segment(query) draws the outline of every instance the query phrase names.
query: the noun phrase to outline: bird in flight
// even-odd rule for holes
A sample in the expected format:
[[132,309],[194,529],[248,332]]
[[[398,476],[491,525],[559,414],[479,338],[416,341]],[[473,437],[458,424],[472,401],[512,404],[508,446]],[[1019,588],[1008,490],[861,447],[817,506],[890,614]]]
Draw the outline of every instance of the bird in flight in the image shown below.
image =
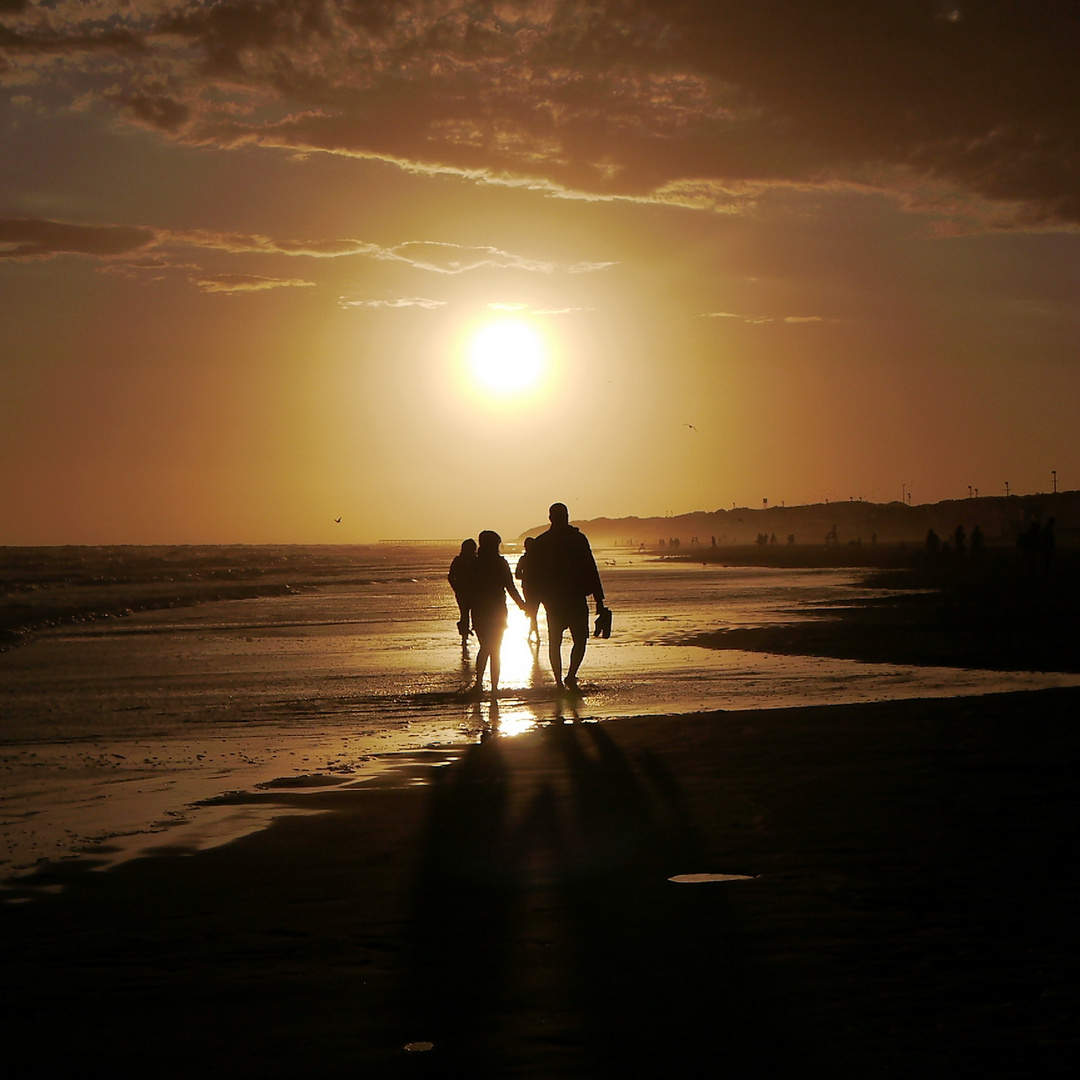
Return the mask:
[[685,422],[684,422],[683,426],[685,426],[696,432],[696,427],[692,424]]
[[338,517],[334,519],[335,521],[335,523],[341,523],[342,519],[341,517]]

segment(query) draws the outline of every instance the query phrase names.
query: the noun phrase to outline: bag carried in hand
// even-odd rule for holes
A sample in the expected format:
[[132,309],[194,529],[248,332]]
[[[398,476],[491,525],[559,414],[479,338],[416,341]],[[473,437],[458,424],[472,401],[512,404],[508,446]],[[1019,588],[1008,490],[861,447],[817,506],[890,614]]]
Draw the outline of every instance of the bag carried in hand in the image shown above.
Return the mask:
[[612,612],[610,608],[604,607],[598,614],[595,621],[594,637],[610,638],[612,627]]

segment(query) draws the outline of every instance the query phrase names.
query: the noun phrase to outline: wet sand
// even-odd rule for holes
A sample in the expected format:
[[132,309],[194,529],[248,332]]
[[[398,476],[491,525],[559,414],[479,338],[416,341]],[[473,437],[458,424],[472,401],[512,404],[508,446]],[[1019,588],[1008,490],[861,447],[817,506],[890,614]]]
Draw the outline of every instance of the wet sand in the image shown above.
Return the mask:
[[[161,846],[151,855],[95,872],[90,862],[61,861],[9,883],[0,912],[2,1004],[12,1071],[108,1068],[112,1075],[212,1076],[463,1075],[474,1077],[651,1077],[698,1071],[825,1076],[1072,1076],[1080,1039],[1076,776],[1080,687],[983,696],[625,718],[596,723],[546,723],[519,736],[380,756],[379,768],[321,772],[214,799],[221,810],[275,823],[216,846]],[[812,655],[991,666],[999,644],[1011,665],[1070,671],[1075,585],[950,574],[933,590],[835,609],[836,619],[788,626],[730,628],[708,644]],[[86,575],[34,593],[35,610],[100,587]],[[151,591],[176,568],[154,564],[145,571]],[[19,635],[53,623],[19,616]],[[718,875],[731,880],[671,882],[682,875]],[[589,671],[603,685],[600,649]],[[1012,646],[993,626],[1016,628]],[[85,617],[69,603],[64,621]]]
[[883,549],[877,571],[864,579],[864,586],[885,590],[886,595],[862,598],[842,606],[822,605],[816,609],[819,622],[715,630],[689,636],[686,642],[706,647],[920,665],[960,667],[1004,671],[1080,672],[1080,553],[1075,549],[1060,550],[1050,564],[1030,565],[1012,548],[993,548],[980,558],[950,559],[910,555],[910,564],[902,569],[885,569],[891,549]]
[[[1,906],[6,1059],[17,1069],[107,1066],[113,1075],[288,1076],[654,1077],[695,1071],[844,1076],[1071,1076],[1077,1052],[1079,883],[1075,869],[1080,690],[1063,689],[982,697],[629,719],[600,724],[558,724],[515,738],[490,738],[465,748],[402,756],[396,768],[352,787],[249,795],[324,813],[280,818],[271,828],[195,854],[165,853],[97,873],[73,866],[50,868],[21,883],[28,900]],[[745,874],[750,880],[675,884],[672,875]]]

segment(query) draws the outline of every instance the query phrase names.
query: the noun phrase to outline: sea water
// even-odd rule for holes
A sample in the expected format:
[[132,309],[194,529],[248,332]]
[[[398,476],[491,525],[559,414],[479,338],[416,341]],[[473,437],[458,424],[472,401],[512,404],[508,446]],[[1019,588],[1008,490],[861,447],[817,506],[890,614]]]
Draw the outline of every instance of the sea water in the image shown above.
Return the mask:
[[734,568],[658,561],[616,550],[597,554],[615,624],[612,638],[589,643],[579,698],[556,694],[547,662],[544,617],[540,650],[527,643],[527,620],[513,606],[502,649],[501,696],[473,703],[464,692],[474,679],[475,640],[463,656],[453,595],[444,579],[450,552],[401,548],[381,553],[365,571],[327,579],[301,575],[289,593],[154,611],[48,629],[0,657],[0,878],[15,878],[52,859],[84,859],[102,867],[151,850],[199,848],[231,839],[289,811],[279,805],[222,799],[223,793],[363,782],[398,754],[446,760],[443,748],[466,745],[485,730],[508,738],[547,723],[610,721],[632,715],[771,708],[964,694],[1075,684],[1074,676],[931,668],[715,650],[680,643],[701,630],[774,625],[819,617],[818,608],[874,595],[858,570]]

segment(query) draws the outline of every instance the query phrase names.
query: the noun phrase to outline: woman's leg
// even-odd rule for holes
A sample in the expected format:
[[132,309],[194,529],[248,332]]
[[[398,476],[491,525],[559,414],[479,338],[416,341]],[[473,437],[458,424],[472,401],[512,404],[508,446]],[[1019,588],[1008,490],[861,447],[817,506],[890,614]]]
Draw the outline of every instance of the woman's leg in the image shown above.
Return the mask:
[[[487,666],[490,652],[486,638],[486,635],[479,636],[479,647],[476,662],[476,676],[474,689],[478,691],[482,690],[483,679],[485,670]],[[494,677],[496,669],[493,660],[492,671]]]

